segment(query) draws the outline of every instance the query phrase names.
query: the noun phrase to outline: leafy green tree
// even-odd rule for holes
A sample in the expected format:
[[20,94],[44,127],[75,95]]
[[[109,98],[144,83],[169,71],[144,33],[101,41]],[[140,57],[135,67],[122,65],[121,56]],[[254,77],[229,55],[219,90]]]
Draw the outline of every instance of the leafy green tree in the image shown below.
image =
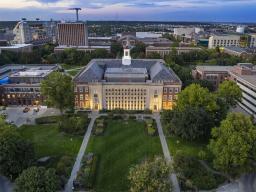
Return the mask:
[[146,47],[144,43],[140,42],[138,42],[131,50],[131,56],[134,58],[144,58],[145,56]]
[[215,168],[220,170],[234,177],[238,176],[244,173],[255,172],[256,150],[256,128],[253,124],[252,120],[248,117],[242,114],[236,113],[229,113],[226,119],[222,121],[220,127],[213,128],[212,133],[212,138],[210,142],[209,147],[214,156],[214,164]]
[[217,175],[211,172],[201,165],[199,161],[194,157],[187,156],[183,154],[179,153],[178,153],[174,156],[173,163],[173,168],[179,179],[179,180],[182,184],[182,186],[184,186],[188,189],[185,191],[191,191],[208,190],[216,188],[219,185],[225,181],[225,180],[226,179],[219,175]]
[[180,111],[176,109],[172,111],[170,111],[170,115],[169,119],[164,119],[164,122],[169,122],[165,125],[171,133],[184,139],[189,140],[208,139],[210,136],[211,129],[214,125],[214,119],[211,114],[206,111],[202,108],[186,107],[184,110]]
[[12,179],[16,178],[22,171],[24,169],[25,169],[33,163],[35,156],[33,146],[31,143],[23,139],[19,134],[16,129],[8,125],[2,124],[1,122],[0,131],[0,173]]
[[238,103],[237,102],[241,100],[242,96],[242,92],[238,85],[235,82],[231,81],[223,81],[225,82],[221,83],[218,89],[217,93],[218,97],[222,98],[225,102],[226,103],[230,106],[234,106]]
[[47,192],[51,192],[58,191],[58,190],[60,186],[59,179],[55,172],[55,169],[46,169],[43,167],[30,167],[22,172],[20,176],[15,180],[15,189],[13,189],[17,192],[33,192],[38,191]]
[[169,176],[170,172],[170,168],[163,158],[157,157],[153,160],[149,159],[144,161],[144,162],[131,168],[129,172],[128,179],[130,182],[130,191],[133,192],[143,191],[152,192],[163,192],[170,191],[171,186],[170,185]]
[[111,55],[112,53],[113,57],[117,57],[122,55],[123,48],[121,44],[122,43],[116,42],[112,42],[111,45]]
[[53,106],[57,108],[63,113],[63,110],[67,108],[72,108],[74,103],[74,99],[72,78],[62,73],[58,72],[52,72],[46,79],[42,81],[41,86],[41,91],[42,95],[46,97],[48,105]]
[[209,91],[207,88],[204,88],[197,84],[192,84],[187,87],[178,95],[178,99],[176,107],[181,111],[185,111],[183,110],[187,108],[185,107],[191,107],[202,108],[206,110],[208,112],[213,112],[217,110],[218,109],[218,105],[217,105],[215,96],[211,93]]

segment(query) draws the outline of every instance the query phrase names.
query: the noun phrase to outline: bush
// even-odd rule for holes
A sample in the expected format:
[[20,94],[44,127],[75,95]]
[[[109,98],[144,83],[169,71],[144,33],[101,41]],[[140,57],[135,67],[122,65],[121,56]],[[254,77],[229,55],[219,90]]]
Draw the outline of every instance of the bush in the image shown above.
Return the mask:
[[103,135],[105,127],[106,127],[105,119],[103,118],[99,118],[97,119],[96,120],[94,126],[94,132],[93,130],[94,135],[99,136],[99,135]]
[[79,115],[74,115],[69,117],[67,116],[63,116],[60,121],[59,124],[59,129],[64,132],[69,134],[78,135],[83,135],[85,133],[87,126],[88,122],[88,118],[87,115],[83,115],[77,116]]
[[90,153],[83,157],[82,165],[78,173],[75,183],[77,183],[76,189],[74,189],[79,191],[82,190],[87,190],[92,189],[95,181],[96,175],[97,164],[98,160],[96,156],[94,154],[90,154]]
[[65,185],[71,172],[73,164],[73,158],[70,156],[62,156],[58,162],[56,168],[56,172],[60,177],[61,182],[61,186],[63,189]]
[[156,132],[156,129],[152,127],[148,127],[147,129],[148,133],[150,136],[154,136]]
[[58,123],[58,122],[60,118],[60,116],[47,116],[45,117],[40,117],[35,119],[36,124],[47,124]]
[[211,172],[210,172],[203,167],[198,160],[192,157],[186,156],[181,154],[177,154],[174,158],[174,161],[173,166],[174,170],[177,174],[182,184],[185,188],[197,190],[208,190],[216,188],[220,184],[224,182],[224,178],[218,175],[216,175]]

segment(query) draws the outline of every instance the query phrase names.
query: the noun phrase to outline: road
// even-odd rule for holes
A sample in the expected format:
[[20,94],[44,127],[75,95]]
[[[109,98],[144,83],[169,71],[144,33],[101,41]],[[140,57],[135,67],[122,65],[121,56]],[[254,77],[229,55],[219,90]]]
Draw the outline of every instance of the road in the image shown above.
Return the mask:
[[[169,151],[165,136],[163,132],[163,131],[160,119],[160,115],[158,114],[154,114],[153,117],[156,121],[157,126],[160,139],[164,155],[165,158],[168,163],[170,163],[172,162],[172,158]],[[180,192],[180,189],[176,174],[172,173],[170,175],[170,179],[172,183],[174,192]]]
[[92,114],[91,116],[91,120],[89,124],[86,132],[84,136],[84,138],[77,156],[76,159],[75,163],[72,170],[70,177],[65,187],[65,192],[72,192],[73,182],[76,179],[78,171],[80,170],[82,158],[83,158],[87,145],[89,141],[92,130],[95,120],[98,116],[98,114]]

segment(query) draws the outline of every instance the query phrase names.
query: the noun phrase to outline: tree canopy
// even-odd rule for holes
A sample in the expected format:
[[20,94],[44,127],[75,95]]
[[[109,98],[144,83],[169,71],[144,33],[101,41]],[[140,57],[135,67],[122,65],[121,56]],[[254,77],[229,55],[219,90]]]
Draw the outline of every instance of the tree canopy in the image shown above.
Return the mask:
[[42,81],[41,86],[41,94],[47,98],[47,103],[49,106],[53,106],[57,108],[58,108],[62,113],[64,109],[73,107],[74,98],[73,93],[74,92],[73,87],[72,78],[62,73],[58,72],[52,72],[46,79]]
[[187,87],[178,95],[178,99],[176,107],[183,112],[186,107],[191,106],[189,107],[203,108],[208,112],[212,112],[218,109],[218,106],[216,102],[215,96],[209,92],[210,91],[206,88],[204,88],[197,84],[192,84]]
[[152,192],[163,192],[170,191],[170,179],[169,181],[170,168],[163,158],[157,157],[154,160],[150,159],[146,160],[142,163],[131,168],[129,174],[128,179],[130,182],[130,191],[133,192],[143,191]]
[[229,113],[226,118],[226,119],[221,122],[220,127],[216,127],[212,129],[212,138],[209,145],[209,148],[212,152],[214,156],[214,164],[215,168],[223,171],[235,177],[243,173],[247,173],[255,170],[256,150],[256,145],[255,147],[256,139],[256,128],[253,124],[252,120],[248,117],[242,114],[236,113]]
[[227,104],[227,105],[231,106],[235,106],[237,103],[237,102],[241,100],[242,96],[242,92],[238,85],[235,82],[231,81],[223,81],[219,86],[217,93],[218,97],[222,98]]
[[1,122],[0,129],[0,173],[12,179],[16,178],[22,171],[24,169],[31,165],[33,163],[35,156],[33,146],[31,143],[23,139],[19,134],[16,129],[8,125],[2,124]]
[[30,167],[22,172],[20,176],[15,180],[15,189],[13,189],[17,192],[23,192],[21,191],[32,192],[38,191],[47,192],[51,192],[58,191],[58,190],[60,186],[59,179],[55,172],[55,169],[46,169],[43,167]]

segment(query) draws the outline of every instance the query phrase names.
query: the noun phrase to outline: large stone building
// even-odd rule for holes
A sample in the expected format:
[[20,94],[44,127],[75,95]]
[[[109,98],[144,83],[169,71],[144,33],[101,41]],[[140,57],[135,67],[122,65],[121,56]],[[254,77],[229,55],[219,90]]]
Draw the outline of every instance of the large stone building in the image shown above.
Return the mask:
[[240,35],[220,34],[222,35],[214,35],[210,36],[209,41],[208,48],[210,49],[218,47],[228,47],[232,46],[235,47],[239,47],[240,45]]
[[142,110],[149,109],[153,111],[160,111],[163,109],[172,109],[173,106],[177,98],[177,94],[181,91],[182,82],[174,72],[165,66],[163,60],[137,59],[131,59],[129,49],[125,49],[123,59],[94,59],[74,78],[75,88],[75,104],[76,108],[94,110],[100,110],[104,109],[111,110],[115,109],[136,110]]
[[59,65],[20,65],[17,64],[13,65],[5,65],[0,68],[0,105],[42,105],[45,99],[40,93],[40,85],[41,81],[47,77],[52,72],[59,69]]

